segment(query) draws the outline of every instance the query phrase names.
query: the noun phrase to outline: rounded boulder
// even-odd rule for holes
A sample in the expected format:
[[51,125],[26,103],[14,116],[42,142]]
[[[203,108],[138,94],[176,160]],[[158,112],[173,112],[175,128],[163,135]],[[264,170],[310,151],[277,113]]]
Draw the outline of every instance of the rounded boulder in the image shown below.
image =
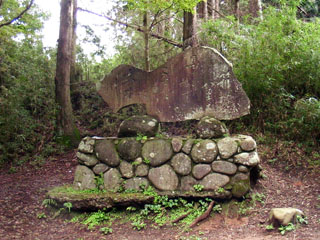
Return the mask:
[[228,134],[228,130],[225,125],[225,124],[218,120],[214,118],[208,116],[201,119],[196,126],[196,133],[199,138],[207,139],[216,138],[222,137],[224,134]]
[[156,119],[151,117],[152,116],[143,115],[145,116],[133,116],[125,120],[121,123],[119,128],[118,137],[130,137],[140,135],[151,137],[155,136],[159,129],[159,123]]
[[150,161],[150,165],[154,167],[158,166],[166,162],[172,157],[173,153],[172,147],[170,142],[162,139],[157,139],[155,140],[147,141],[142,148],[142,154],[143,158],[147,161]]

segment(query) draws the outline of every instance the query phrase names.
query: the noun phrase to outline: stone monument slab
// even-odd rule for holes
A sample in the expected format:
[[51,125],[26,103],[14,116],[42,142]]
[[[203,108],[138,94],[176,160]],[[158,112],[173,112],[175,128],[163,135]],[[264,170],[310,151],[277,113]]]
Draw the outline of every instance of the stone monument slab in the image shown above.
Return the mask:
[[163,122],[172,122],[183,121],[193,119],[199,119],[205,116],[210,116],[220,120],[231,120],[249,114],[250,110],[250,102],[240,83],[236,78],[232,70],[232,66],[217,50],[206,47],[188,48],[187,49],[171,59],[166,63],[150,73],[129,65],[121,65],[116,68],[97,85],[98,92],[102,97],[115,112],[126,106],[133,104],[144,104],[148,114],[157,118]]

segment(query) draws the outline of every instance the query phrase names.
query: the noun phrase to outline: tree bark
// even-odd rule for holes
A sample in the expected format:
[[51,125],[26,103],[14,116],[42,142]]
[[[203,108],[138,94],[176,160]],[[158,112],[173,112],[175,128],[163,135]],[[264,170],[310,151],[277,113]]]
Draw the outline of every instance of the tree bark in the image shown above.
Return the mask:
[[219,10],[220,12],[220,0],[214,0],[214,19],[216,19],[220,17]]
[[240,0],[232,0],[233,9],[234,13],[235,16],[239,23],[240,19]]
[[219,10],[220,12],[220,0],[207,0],[207,4],[208,18],[211,19],[216,19],[220,17]]
[[143,17],[144,36],[145,46],[145,71],[149,72],[150,70],[150,49],[149,32],[149,24],[148,13],[149,12],[145,11]]
[[262,18],[262,5],[261,0],[249,0],[249,11],[252,17],[257,18],[263,19]]
[[73,112],[71,103],[70,92],[70,71],[72,55],[72,49],[73,15],[73,8],[74,0],[61,0],[60,23],[60,28],[58,45],[57,56],[57,60],[55,82],[55,87],[56,101],[59,107],[57,117],[57,122],[56,131],[59,136],[64,136],[69,138],[71,144],[75,144],[75,136],[76,130],[73,117]]
[[72,12],[73,10],[72,23],[72,36],[71,47],[72,51],[71,56],[71,74],[70,81],[71,83],[75,83],[76,81],[76,43],[77,37],[76,33],[77,25],[77,0],[73,0],[73,3],[74,1]]
[[[185,10],[184,14],[183,31],[183,47],[184,49],[190,46],[190,47],[194,47],[198,46],[198,42],[197,35],[196,30],[197,32],[197,14],[192,14],[191,12],[186,12]],[[196,9],[193,11],[196,13]]]
[[200,2],[197,6],[197,10],[198,16],[200,19],[204,19],[206,22],[208,18],[208,5],[207,1],[204,1]]

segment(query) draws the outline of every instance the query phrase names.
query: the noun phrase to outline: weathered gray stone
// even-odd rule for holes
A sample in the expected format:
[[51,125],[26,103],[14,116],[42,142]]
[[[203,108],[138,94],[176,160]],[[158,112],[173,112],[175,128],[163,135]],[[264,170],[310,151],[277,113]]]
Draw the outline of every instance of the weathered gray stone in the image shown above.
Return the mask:
[[257,152],[256,151],[248,153],[246,152],[245,152],[238,154],[234,156],[234,162],[240,164],[251,167],[257,166],[260,162],[260,159]]
[[90,137],[86,137],[84,138],[83,138],[78,147],[78,149],[80,152],[87,153],[92,153],[94,152],[94,148],[95,140]]
[[125,120],[120,124],[118,136],[121,137],[127,137],[136,136],[140,134],[144,136],[152,137],[155,136],[159,129],[159,123],[156,119],[151,117],[152,116],[143,115],[145,116],[133,116]]
[[243,197],[250,189],[250,178],[248,174],[241,173],[237,173],[236,175],[232,177],[230,183],[232,187],[232,191],[231,191],[233,196],[239,198]]
[[176,190],[178,186],[179,182],[179,180],[176,174],[172,168],[172,167],[167,164],[157,168],[153,168],[149,170],[148,178],[157,189],[162,190]]
[[127,178],[132,178],[134,175],[133,169],[133,165],[125,161],[122,161],[120,164],[119,168],[122,175],[122,177]]
[[226,185],[230,180],[230,178],[228,176],[217,173],[211,173],[203,178],[203,180],[201,180],[200,184],[204,186],[204,190],[216,190],[220,187],[222,187]]
[[240,141],[240,146],[243,151],[249,151],[247,152],[255,150],[257,146],[255,140],[250,136],[243,135],[239,135],[237,136]]
[[161,122],[170,122],[183,121],[193,119],[199,119],[204,116],[209,115],[221,120],[229,120],[238,118],[249,113],[250,104],[249,100],[232,71],[232,66],[217,50],[206,47],[198,47],[194,48],[189,48],[171,59],[166,63],[157,69],[151,72],[147,72],[128,65],[121,65],[115,69],[101,82],[97,86],[98,92],[102,97],[115,112],[127,105],[134,103],[145,104],[147,113],[152,116],[157,116]]
[[191,172],[192,162],[189,156],[183,153],[177,153],[171,160],[171,165],[175,171],[177,173],[181,175],[187,175]]
[[207,139],[216,138],[222,137],[224,134],[228,134],[228,131],[224,123],[214,118],[206,116],[201,119],[196,126],[196,133],[199,138]]
[[109,170],[110,169],[106,164],[100,163],[98,164],[93,167],[93,171],[96,175],[100,175],[100,174],[105,172]]
[[89,189],[94,189],[96,188],[95,181],[95,176],[93,172],[87,167],[86,166],[78,165],[76,168],[75,172],[74,181],[73,185],[78,189],[82,190]]
[[181,138],[177,137],[173,137],[171,143],[172,143],[172,147],[174,152],[178,152],[181,151],[183,144],[183,142]]
[[104,188],[108,191],[115,191],[119,190],[120,186],[121,186],[122,180],[120,172],[116,169],[114,168],[112,168],[105,173],[104,174]]
[[148,160],[150,161],[150,165],[154,167],[158,166],[166,162],[170,159],[173,154],[173,152],[171,144],[169,141],[161,139],[157,139],[155,140],[151,140],[146,142],[143,147],[142,150],[142,154],[143,158]]
[[95,150],[97,158],[102,162],[112,167],[117,167],[120,163],[120,159],[116,150],[115,147],[114,143],[110,140],[100,140],[96,142]]
[[208,164],[198,164],[193,167],[192,172],[193,176],[197,179],[201,179],[207,175],[211,172],[211,166]]
[[198,183],[197,180],[190,176],[185,176],[181,178],[180,190],[185,191],[194,191],[194,187],[192,187]]
[[246,166],[240,165],[238,167],[238,171],[244,173],[248,173],[249,171],[249,170]]
[[189,154],[191,151],[193,144],[195,140],[193,139],[187,139],[189,140],[185,140],[187,141],[185,142],[183,147],[182,150],[184,153]]
[[276,225],[280,226],[278,225],[286,226],[291,222],[295,223],[296,221],[297,216],[303,216],[304,214],[301,210],[294,208],[274,208],[270,210],[269,221],[271,221],[272,224]]
[[191,153],[192,159],[197,163],[210,163],[215,159],[218,154],[218,149],[216,143],[210,140],[203,140],[193,146]]
[[140,156],[142,147],[142,144],[134,138],[126,138],[121,140],[117,147],[118,151],[119,154],[121,158],[130,161],[132,161]]
[[126,180],[125,185],[124,183],[124,187],[126,190],[129,189],[140,190],[145,189],[149,186],[149,182],[146,178],[136,177],[134,178],[133,178]]
[[211,166],[212,166],[212,170],[215,172],[221,173],[229,175],[231,175],[235,174],[237,170],[237,166],[235,164],[225,161],[214,161]]
[[94,155],[81,153],[82,152],[77,152],[76,155],[78,159],[79,163],[81,163],[87,166],[95,166],[98,162],[98,160]]
[[229,157],[233,156],[236,152],[237,154],[238,144],[234,138],[230,137],[225,137],[217,142],[217,144],[221,158],[226,159],[231,158]]
[[136,176],[141,177],[147,176],[149,171],[149,166],[145,164],[140,164],[142,165],[138,165],[136,168],[135,173]]

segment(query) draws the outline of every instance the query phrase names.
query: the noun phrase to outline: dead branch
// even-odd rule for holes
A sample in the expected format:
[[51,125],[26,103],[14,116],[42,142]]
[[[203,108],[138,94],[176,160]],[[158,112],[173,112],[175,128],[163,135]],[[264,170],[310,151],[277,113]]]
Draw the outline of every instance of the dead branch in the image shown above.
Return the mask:
[[3,4],[3,0],[0,0],[0,9],[2,5]]
[[180,216],[171,222],[171,224],[172,224],[176,223],[185,218],[191,213],[191,210],[187,212],[187,213]]
[[[136,31],[144,33],[145,31],[143,27],[139,26],[132,25],[115,19],[111,18],[107,16],[96,13],[86,9],[78,8],[78,10],[92,14],[106,19],[110,21],[112,21],[129,28],[135,29]],[[154,33],[150,32],[150,36],[161,40],[177,47],[182,48],[183,46],[182,44],[167,38]]]
[[[12,19],[4,23],[0,24],[0,28],[11,24],[15,21],[19,19],[30,9],[34,2],[34,0],[31,0],[30,2],[22,12]],[[3,1],[1,0],[0,3],[0,8],[1,6]]]
[[211,201],[207,209],[204,213],[194,220],[192,224],[191,223],[190,228],[194,227],[195,226],[201,221],[207,218],[210,214],[215,202],[213,201]]

